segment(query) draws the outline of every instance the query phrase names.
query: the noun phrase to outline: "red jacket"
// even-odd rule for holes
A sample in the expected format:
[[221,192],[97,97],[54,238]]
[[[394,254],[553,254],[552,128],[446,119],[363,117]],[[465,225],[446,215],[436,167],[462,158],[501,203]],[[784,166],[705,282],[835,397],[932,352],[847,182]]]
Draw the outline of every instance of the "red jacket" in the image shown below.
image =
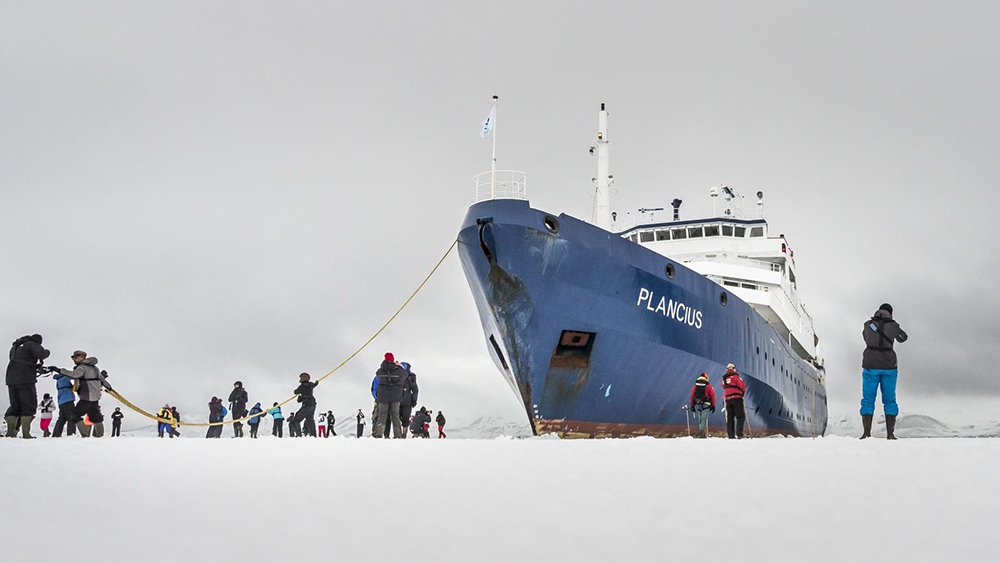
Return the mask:
[[734,369],[726,372],[722,379],[724,392],[724,397],[726,401],[743,398],[746,390],[745,383],[740,376]]
[[[712,409],[716,407],[716,397],[714,389],[711,384],[706,382],[705,393],[705,404],[709,405]],[[689,401],[690,408],[693,410],[695,406],[695,393],[698,387],[697,382],[692,389]]]

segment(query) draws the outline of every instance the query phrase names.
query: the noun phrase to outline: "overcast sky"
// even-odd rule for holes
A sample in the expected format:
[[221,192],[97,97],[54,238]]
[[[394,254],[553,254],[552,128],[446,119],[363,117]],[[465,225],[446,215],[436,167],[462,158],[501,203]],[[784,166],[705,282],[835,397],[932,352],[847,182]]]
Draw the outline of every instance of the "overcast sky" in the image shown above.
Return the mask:
[[[675,197],[707,205],[710,185],[766,192],[766,217],[796,250],[801,296],[812,313],[828,368],[831,411],[855,412],[860,388],[861,323],[887,300],[912,339],[900,349],[900,405],[961,406],[980,399],[997,408],[1000,304],[992,279],[1000,269],[993,219],[1000,200],[1000,122],[995,3],[606,3],[344,3],[324,2],[0,3],[0,231],[5,242],[0,279],[0,338],[40,332],[62,366],[77,347],[97,356],[119,390],[151,410],[165,402],[204,417],[207,400],[243,380],[253,400],[274,401],[289,397],[302,370],[321,375],[345,358],[392,314],[453,240],[470,200],[469,177],[489,168],[489,142],[477,136],[494,91],[499,94],[498,166],[526,170],[533,207],[590,218],[595,163],[586,151],[595,134],[599,103],[608,103],[617,211],[664,205]],[[422,403],[462,421],[485,415],[520,419],[524,412],[488,358],[474,305],[456,256],[452,256],[416,301],[374,345],[316,390],[321,408],[370,410],[369,381],[386,349],[413,364],[422,385]]]

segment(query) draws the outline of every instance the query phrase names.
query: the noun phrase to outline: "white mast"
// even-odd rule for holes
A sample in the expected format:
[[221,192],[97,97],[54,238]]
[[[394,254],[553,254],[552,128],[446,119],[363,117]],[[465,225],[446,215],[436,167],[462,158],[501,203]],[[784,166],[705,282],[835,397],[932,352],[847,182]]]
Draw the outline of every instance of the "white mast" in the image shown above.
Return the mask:
[[492,149],[491,172],[491,199],[496,199],[495,191],[496,181],[496,116],[498,97],[495,93],[493,97],[493,102],[494,104],[492,113],[493,117],[492,130]]
[[600,228],[610,231],[612,227],[611,196],[611,185],[613,181],[612,177],[609,173],[609,160],[608,115],[603,102],[599,115],[599,129],[596,149],[597,153],[598,174],[595,180],[596,190],[593,214],[593,223]]

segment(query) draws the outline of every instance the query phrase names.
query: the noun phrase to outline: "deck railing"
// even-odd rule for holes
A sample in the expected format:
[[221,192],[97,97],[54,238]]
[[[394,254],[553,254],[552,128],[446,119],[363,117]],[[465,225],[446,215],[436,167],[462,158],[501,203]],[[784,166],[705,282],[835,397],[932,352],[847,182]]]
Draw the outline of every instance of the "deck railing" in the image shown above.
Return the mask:
[[516,199],[523,200],[527,199],[526,185],[527,177],[526,172],[511,170],[497,170],[494,182],[493,173],[489,171],[478,174],[472,178],[473,190],[472,203],[495,199]]

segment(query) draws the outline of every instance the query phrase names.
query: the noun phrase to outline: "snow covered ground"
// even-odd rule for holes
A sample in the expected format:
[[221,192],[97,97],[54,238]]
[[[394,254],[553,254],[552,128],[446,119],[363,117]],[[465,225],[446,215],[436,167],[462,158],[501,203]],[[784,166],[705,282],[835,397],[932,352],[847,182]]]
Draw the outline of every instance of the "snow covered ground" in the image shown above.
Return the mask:
[[1000,464],[1000,439],[855,440],[850,438],[725,440],[651,439],[575,441],[546,438],[525,439],[376,441],[368,438],[220,440],[126,437],[118,439],[0,440],[0,489],[2,502],[0,560],[15,563],[37,560],[91,562],[186,561],[668,561],[676,557],[701,561],[987,561],[995,551],[991,535],[1000,517],[996,474]]

